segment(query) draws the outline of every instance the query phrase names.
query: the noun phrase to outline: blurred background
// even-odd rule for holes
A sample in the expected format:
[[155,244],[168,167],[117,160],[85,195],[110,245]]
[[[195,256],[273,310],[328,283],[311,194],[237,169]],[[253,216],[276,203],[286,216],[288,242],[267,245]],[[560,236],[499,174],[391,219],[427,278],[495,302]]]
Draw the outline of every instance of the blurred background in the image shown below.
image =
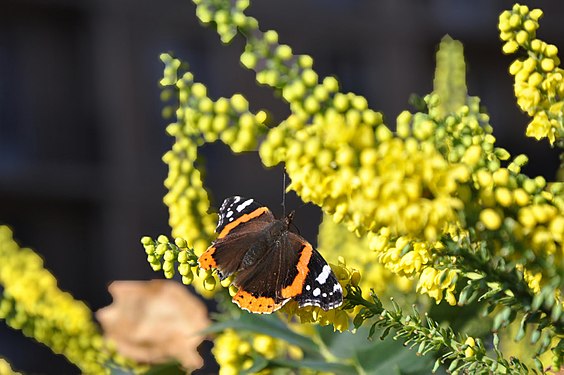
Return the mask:
[[[188,61],[196,80],[207,85],[212,98],[240,92],[248,97],[252,110],[267,108],[278,121],[288,115],[288,107],[267,88],[256,86],[253,74],[239,65],[242,39],[223,47],[215,31],[201,26],[195,16],[195,6],[188,0],[0,0],[0,223],[12,226],[17,241],[38,251],[63,288],[96,310],[112,302],[106,287],[113,280],[161,278],[151,270],[138,240],[144,235],[169,234],[167,210],[162,201],[166,169],[160,158],[173,142],[164,132],[167,121],[162,119],[159,86],[163,66],[158,57],[161,52],[173,51],[178,58]],[[296,53],[312,54],[319,76],[337,75],[344,90],[366,96],[372,109],[384,111],[387,125],[404,109],[411,109],[407,103],[411,93],[423,95],[431,91],[436,47],[446,33],[463,42],[468,66],[469,94],[480,96],[490,115],[498,145],[508,148],[512,154],[525,153],[531,157],[526,173],[553,179],[557,166],[557,152],[524,136],[527,119],[516,107],[511,78],[507,71],[512,58],[502,55],[497,28],[498,13],[512,5],[510,1],[465,0],[255,0],[248,12],[258,18],[264,30],[277,29],[281,42],[291,45]],[[270,206],[276,215],[282,212],[282,168],[264,170],[256,153],[234,156],[226,147],[215,143],[202,149],[207,159],[207,182],[216,208],[226,196],[238,194],[252,197]],[[8,359],[17,370],[35,374],[78,374],[78,370],[43,346],[0,323],[0,355]],[[530,0],[529,5],[545,10],[538,37],[564,48],[562,23],[564,2]],[[314,242],[321,214],[314,207],[299,208],[296,222],[303,236]],[[290,193],[286,208],[297,209],[301,203]]]

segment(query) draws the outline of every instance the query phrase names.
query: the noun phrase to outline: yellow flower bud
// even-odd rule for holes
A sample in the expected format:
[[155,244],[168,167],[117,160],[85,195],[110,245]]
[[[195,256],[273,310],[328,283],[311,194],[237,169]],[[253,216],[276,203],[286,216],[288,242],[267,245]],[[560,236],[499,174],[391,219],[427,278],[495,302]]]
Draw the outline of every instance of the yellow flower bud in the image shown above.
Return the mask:
[[492,174],[488,171],[484,169],[482,169],[477,172],[476,176],[478,184],[483,188],[490,187],[493,185],[493,179]]
[[542,82],[543,81],[543,77],[540,73],[536,72],[535,72],[531,74],[528,79],[528,84],[531,86],[535,87],[539,86]]
[[473,167],[477,165],[481,159],[482,151],[482,150],[481,146],[477,145],[473,145],[466,149],[466,150],[463,157],[462,158],[462,162],[466,164],[471,167]]
[[[538,53],[540,53],[542,49],[544,42],[538,39],[535,39],[531,41],[530,45],[532,50]],[[530,60],[531,58],[527,59]]]
[[558,47],[552,44],[548,44],[545,49],[545,55],[550,58],[552,58],[556,57],[558,53]]
[[309,87],[316,85],[318,82],[318,76],[316,72],[311,69],[307,69],[305,70],[304,70],[301,77],[306,86],[311,86]]
[[528,41],[529,35],[526,30],[521,30],[516,34],[515,39],[516,41],[519,45],[523,45]]
[[500,168],[493,173],[493,179],[496,185],[499,186],[505,186],[508,184],[509,180],[509,172],[508,170],[504,168]]
[[186,285],[191,285],[194,279],[194,273],[190,270],[186,275],[182,275],[182,283]]
[[530,200],[530,196],[529,195],[524,189],[520,188],[513,190],[513,198],[516,204],[520,206],[524,206],[528,204]]
[[300,67],[305,69],[310,68],[313,66],[313,59],[311,56],[307,55],[299,55],[298,62],[298,63]]
[[510,65],[509,70],[509,71],[511,75],[515,75],[521,70],[523,66],[523,62],[520,60],[516,60]]
[[352,147],[346,146],[339,148],[336,153],[336,161],[338,165],[343,166],[349,166],[354,165],[355,160],[356,156],[355,152]]
[[512,40],[510,40],[503,45],[502,49],[503,53],[507,54],[511,54],[515,52],[516,52],[519,47],[518,43],[516,41]]
[[349,101],[346,95],[345,95],[341,93],[337,93],[334,98],[334,106],[338,111],[343,112],[344,112],[349,109]]
[[323,86],[330,92],[335,92],[339,90],[339,84],[336,78],[334,77],[329,76],[329,77],[324,78],[323,82]]
[[533,31],[536,31],[538,27],[538,23],[534,21],[529,19],[524,22],[523,26],[526,31],[522,30],[524,32],[528,34],[531,34],[535,32]]
[[515,28],[519,26],[521,22],[521,18],[520,15],[516,14],[512,14],[509,19],[509,23],[512,28]]
[[282,60],[287,60],[291,58],[292,56],[292,50],[290,46],[286,45],[279,45],[277,48],[275,53],[278,58]]
[[203,283],[204,289],[208,291],[212,291],[215,289],[216,285],[216,278],[211,275],[210,275],[205,278]]
[[543,58],[541,62],[541,67],[545,72],[551,71],[555,68],[555,64],[553,59],[551,58]]
[[495,189],[495,197],[499,204],[504,207],[509,207],[513,202],[513,197],[510,190],[504,187],[500,187],[500,188]]
[[525,207],[521,209],[520,209],[518,213],[518,219],[521,224],[526,228],[531,228],[535,227],[537,223],[532,211],[529,207]]
[[543,14],[543,11],[540,9],[532,9],[529,14],[529,18],[530,18],[535,21],[538,21]]
[[502,218],[500,214],[495,210],[490,208],[486,208],[480,212],[480,220],[488,230],[496,230],[500,228],[502,223]]

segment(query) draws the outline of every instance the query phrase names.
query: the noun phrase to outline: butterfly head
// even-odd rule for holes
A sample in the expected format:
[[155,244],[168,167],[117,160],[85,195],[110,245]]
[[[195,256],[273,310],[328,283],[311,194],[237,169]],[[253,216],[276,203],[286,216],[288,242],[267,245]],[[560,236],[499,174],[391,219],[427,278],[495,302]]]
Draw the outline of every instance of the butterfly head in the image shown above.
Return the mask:
[[285,218],[284,221],[287,227],[289,228],[289,227],[292,223],[295,215],[295,211],[291,211]]

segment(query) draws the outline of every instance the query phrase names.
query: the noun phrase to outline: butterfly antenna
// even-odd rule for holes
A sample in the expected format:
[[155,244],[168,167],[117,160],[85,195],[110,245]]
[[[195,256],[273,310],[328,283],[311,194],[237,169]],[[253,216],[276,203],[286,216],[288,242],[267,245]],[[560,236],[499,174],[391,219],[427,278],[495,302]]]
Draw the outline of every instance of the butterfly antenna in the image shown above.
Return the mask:
[[283,174],[283,182],[282,201],[283,213],[282,217],[286,217],[285,210],[286,206],[285,208],[286,189],[286,174],[285,169],[284,167]]

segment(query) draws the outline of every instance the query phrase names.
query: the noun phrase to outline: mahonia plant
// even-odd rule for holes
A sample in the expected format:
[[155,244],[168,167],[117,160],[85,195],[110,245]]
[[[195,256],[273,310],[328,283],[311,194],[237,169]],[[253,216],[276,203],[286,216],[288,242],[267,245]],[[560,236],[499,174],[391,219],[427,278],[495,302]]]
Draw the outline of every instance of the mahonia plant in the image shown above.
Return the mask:
[[[135,364],[119,355],[111,343],[107,342],[103,337],[92,317],[92,312],[85,303],[74,299],[70,294],[59,289],[55,276],[43,267],[43,261],[40,256],[29,248],[22,248],[14,241],[11,230],[6,226],[0,226],[0,284],[1,288],[0,301],[0,319],[5,321],[7,325],[49,347],[53,352],[64,355],[69,361],[77,366],[84,374],[110,374],[112,367],[134,368]],[[0,358],[0,373],[4,373],[1,368],[10,366]]]
[[[315,307],[298,308],[291,301],[281,310],[288,320],[288,332],[293,317],[320,325],[332,325],[335,330],[360,329],[365,322],[371,324],[367,334],[385,337],[391,332],[420,354],[432,354],[437,370],[442,364],[452,373],[523,373],[558,369],[563,365],[564,325],[562,290],[564,231],[564,184],[520,172],[529,159],[526,155],[513,155],[496,145],[493,128],[477,97],[468,96],[462,44],[445,36],[438,52],[433,92],[418,100],[418,112],[404,111],[397,117],[395,131],[384,123],[382,114],[369,108],[364,96],[341,92],[337,78],[317,76],[310,55],[295,55],[289,45],[281,44],[275,30],[262,31],[257,20],[245,13],[249,0],[195,0],[197,18],[215,28],[225,44],[239,34],[246,41],[240,63],[256,72],[257,83],[273,88],[288,104],[292,114],[275,126],[267,128],[265,111],[251,112],[247,100],[240,94],[214,100],[208,97],[204,84],[196,82],[186,63],[166,53],[160,57],[164,63],[163,98],[174,103],[164,111],[177,117],[166,129],[176,142],[163,159],[169,167],[164,202],[169,208],[173,241],[166,236],[141,239],[152,267],[171,279],[177,270],[185,284],[193,284],[199,292],[226,302],[229,298],[218,285],[225,287],[232,296],[237,291],[228,278],[220,283],[215,273],[198,269],[197,258],[212,242],[216,216],[211,213],[210,198],[202,180],[204,169],[197,148],[208,142],[222,141],[236,153],[258,149],[262,163],[268,168],[283,163],[291,182],[287,189],[321,208],[326,216],[320,231],[320,247],[344,289],[344,305],[328,312]],[[501,14],[499,25],[504,53],[527,52],[527,58],[517,58],[508,71],[515,76],[515,93],[519,107],[533,118],[525,132],[536,139],[547,138],[551,144],[562,148],[562,76],[556,47],[537,40],[535,34],[542,11],[517,5]],[[214,352],[224,374],[292,366],[285,344],[275,343],[267,354],[252,346],[253,336],[245,336],[234,322],[243,316],[228,303],[219,304],[226,318],[218,330]],[[483,339],[446,327],[432,316],[433,306],[427,297],[444,308],[481,312],[493,334],[482,332]],[[534,349],[524,358],[504,357],[504,341],[526,339]],[[418,293],[411,298],[394,298],[387,308],[376,295],[396,296],[414,290]],[[340,360],[320,349],[317,358],[336,365]],[[251,323],[242,328],[263,335]],[[289,338],[280,332],[275,341]],[[392,283],[392,288],[377,289]],[[283,362],[275,356],[287,356]]]

